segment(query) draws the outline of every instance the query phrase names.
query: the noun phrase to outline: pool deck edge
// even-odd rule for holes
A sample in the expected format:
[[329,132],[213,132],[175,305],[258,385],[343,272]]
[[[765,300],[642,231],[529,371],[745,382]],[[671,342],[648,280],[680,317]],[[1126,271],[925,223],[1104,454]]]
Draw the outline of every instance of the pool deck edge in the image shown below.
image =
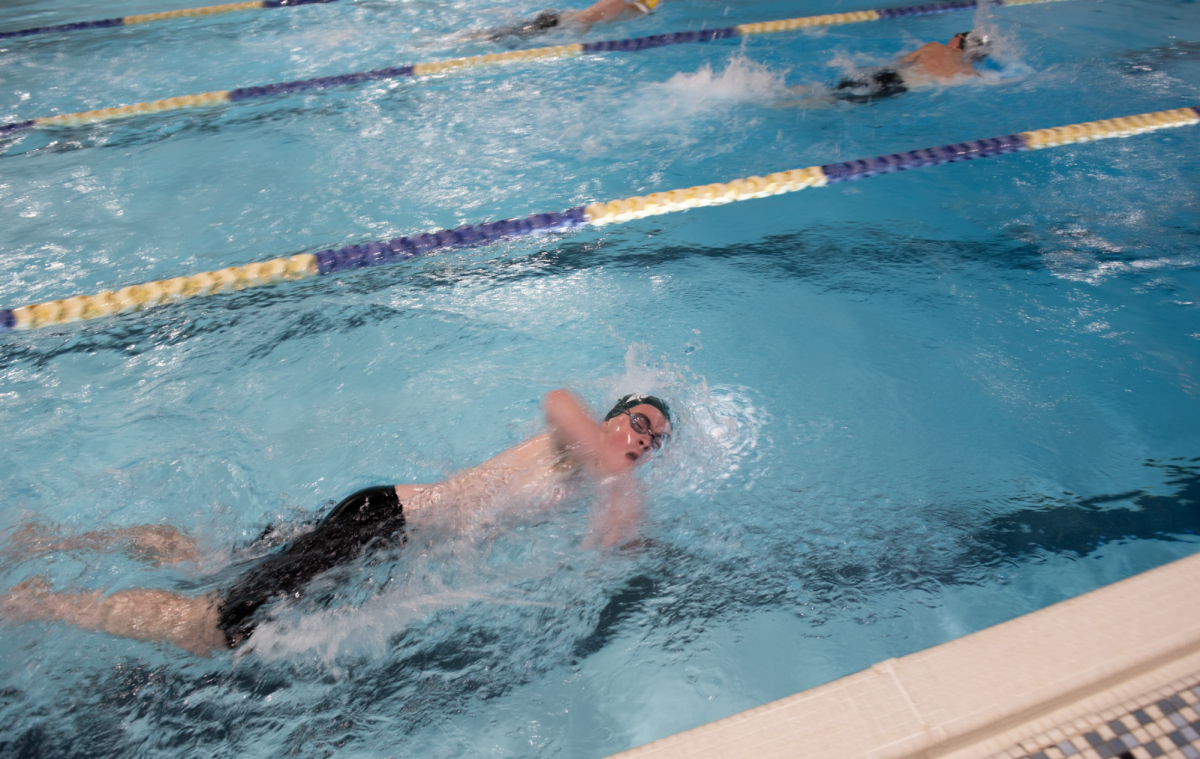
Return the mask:
[[673,759],[685,756],[769,759],[773,757],[870,757],[881,759],[924,757],[954,759],[990,756],[1028,736],[1114,704],[1190,673],[1200,672],[1200,604],[1195,601],[1200,580],[1200,558],[1197,554],[938,646],[878,664],[838,680],[621,753],[612,759]]

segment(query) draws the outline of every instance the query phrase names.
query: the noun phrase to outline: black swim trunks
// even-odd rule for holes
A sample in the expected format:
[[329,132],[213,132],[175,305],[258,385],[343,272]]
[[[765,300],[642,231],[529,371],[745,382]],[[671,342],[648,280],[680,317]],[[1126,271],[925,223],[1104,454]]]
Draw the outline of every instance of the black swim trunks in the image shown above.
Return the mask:
[[852,102],[867,102],[893,96],[907,91],[902,78],[896,71],[889,69],[884,69],[866,75],[843,79],[834,86],[832,94],[835,98]]
[[313,531],[290,541],[278,550],[256,562],[254,566],[242,574],[218,603],[219,626],[231,648],[235,648],[253,633],[255,626],[253,616],[260,607],[279,596],[301,597],[305,585],[315,577],[339,564],[352,560],[369,544],[378,539],[377,545],[396,544],[405,522],[401,504],[392,485],[361,490],[341,501]]
[[539,14],[530,21],[518,26],[495,29],[488,33],[488,39],[495,41],[511,36],[523,38],[542,34],[559,25],[560,19],[559,14],[554,11],[546,11]]

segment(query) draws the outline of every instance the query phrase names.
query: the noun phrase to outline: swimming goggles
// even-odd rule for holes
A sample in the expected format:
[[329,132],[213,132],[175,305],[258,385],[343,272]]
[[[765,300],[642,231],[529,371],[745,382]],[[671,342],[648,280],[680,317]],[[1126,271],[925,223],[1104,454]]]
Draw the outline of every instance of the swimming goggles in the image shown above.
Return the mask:
[[662,444],[668,441],[670,437],[670,433],[666,432],[660,433],[652,433],[652,425],[648,417],[641,413],[634,413],[627,410],[621,413],[629,416],[631,426],[635,433],[649,436],[651,448],[656,449],[661,448]]

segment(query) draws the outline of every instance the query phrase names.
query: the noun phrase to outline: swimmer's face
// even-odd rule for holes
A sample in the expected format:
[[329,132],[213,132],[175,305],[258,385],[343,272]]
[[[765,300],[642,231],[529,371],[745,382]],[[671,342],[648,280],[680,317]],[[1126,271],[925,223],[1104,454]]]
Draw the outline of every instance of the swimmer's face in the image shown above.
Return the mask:
[[[663,414],[656,407],[646,404],[640,404],[602,423],[601,428],[603,439],[601,456],[604,468],[610,471],[623,471],[631,468],[644,459],[646,454],[652,450],[656,442],[661,443],[667,438],[658,436],[670,434],[670,425]],[[638,427],[646,428],[641,422],[642,418],[649,421],[649,430],[639,431]]]

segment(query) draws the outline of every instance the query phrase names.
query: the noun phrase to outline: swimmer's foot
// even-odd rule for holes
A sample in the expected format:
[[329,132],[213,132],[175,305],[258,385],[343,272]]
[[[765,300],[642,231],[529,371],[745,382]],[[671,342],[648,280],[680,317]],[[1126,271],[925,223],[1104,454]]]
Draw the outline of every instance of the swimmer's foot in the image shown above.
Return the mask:
[[197,560],[199,555],[194,539],[170,525],[143,525],[86,532],[78,535],[63,536],[60,531],[36,522],[22,527],[9,539],[6,551],[10,556],[26,558],[64,551],[101,551],[123,545],[125,552],[132,558],[159,566]]
[[59,538],[58,534],[50,528],[40,523],[32,522],[17,529],[8,540],[4,550],[5,555],[15,558],[27,558],[56,550],[53,546],[58,542]]
[[128,553],[134,558],[152,563],[159,566],[197,560],[199,555],[194,539],[170,525],[140,525],[115,531],[120,533],[129,543]]
[[39,575],[22,582],[11,588],[9,592],[0,597],[0,603],[7,603],[11,600],[19,602],[32,596],[39,596],[51,591],[52,586],[45,576]]
[[81,593],[54,593],[49,582],[44,576],[36,576],[16,585],[6,593],[0,595],[0,615],[6,622],[62,621],[86,627],[95,625],[101,592]]

